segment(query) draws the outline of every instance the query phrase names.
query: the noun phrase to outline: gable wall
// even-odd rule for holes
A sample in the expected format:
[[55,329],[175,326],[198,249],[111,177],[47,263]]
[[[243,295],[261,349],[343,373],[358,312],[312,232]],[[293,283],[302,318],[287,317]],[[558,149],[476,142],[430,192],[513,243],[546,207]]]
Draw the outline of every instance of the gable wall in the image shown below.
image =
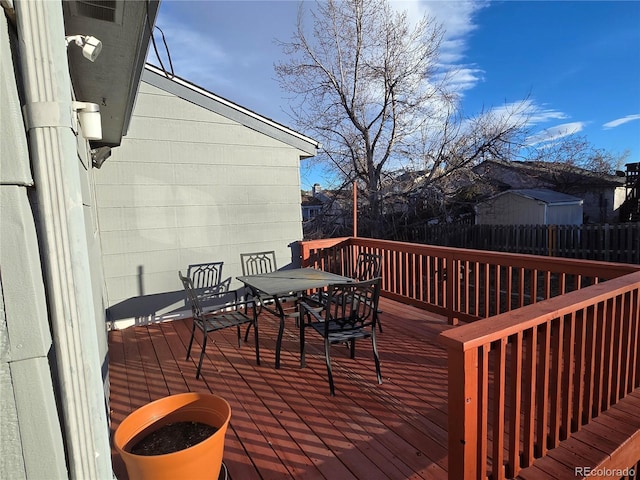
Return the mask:
[[223,277],[241,275],[239,256],[241,252],[276,250],[279,268],[292,262],[289,244],[302,238],[299,171],[300,151],[286,144],[143,82],[138,96],[129,131],[122,144],[96,173],[98,213],[103,253],[103,265],[109,305],[119,307],[130,298],[146,295],[150,304],[135,314],[169,312],[183,297],[177,273],[192,263],[224,261]]
[[477,205],[476,210],[476,224],[515,225],[519,224],[523,225],[544,224],[544,217],[545,205],[535,200],[510,193],[506,193]]

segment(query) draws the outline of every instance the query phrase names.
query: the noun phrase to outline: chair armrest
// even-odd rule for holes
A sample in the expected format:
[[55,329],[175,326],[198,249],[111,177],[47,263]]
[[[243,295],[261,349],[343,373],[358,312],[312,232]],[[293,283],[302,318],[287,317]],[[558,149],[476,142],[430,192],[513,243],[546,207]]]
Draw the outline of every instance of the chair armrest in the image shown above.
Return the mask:
[[225,295],[233,293],[234,300],[229,302],[208,306],[206,308],[205,315],[212,315],[222,311],[235,310],[241,307],[247,309],[251,307],[255,308],[255,300],[251,299],[238,300],[238,293],[235,289],[233,292],[226,292],[220,295]]
[[298,306],[299,305],[301,317],[304,316],[305,312],[314,317],[316,321],[324,321],[323,317],[320,315],[322,308],[319,309],[318,306],[312,306],[304,300],[299,302]]

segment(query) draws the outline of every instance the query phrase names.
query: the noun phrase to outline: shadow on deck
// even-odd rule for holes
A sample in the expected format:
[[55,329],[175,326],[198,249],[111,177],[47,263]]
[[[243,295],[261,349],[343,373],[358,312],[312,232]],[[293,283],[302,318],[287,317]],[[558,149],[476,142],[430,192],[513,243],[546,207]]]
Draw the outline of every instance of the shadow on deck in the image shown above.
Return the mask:
[[[336,397],[330,397],[321,338],[310,333],[307,343],[307,368],[299,369],[298,333],[293,323],[288,324],[283,342],[281,370],[273,368],[278,320],[265,314],[260,317],[261,366],[256,366],[252,339],[238,350],[234,328],[214,333],[208,346],[200,380],[195,379],[198,344],[195,358],[185,361],[186,346],[189,340],[191,319],[137,327],[109,332],[111,428],[113,432],[128,413],[148,402],[167,395],[192,391],[209,392],[224,396],[231,405],[232,417],[226,437],[224,460],[231,479],[238,480],[281,478],[328,479],[439,479],[447,479],[447,361],[445,349],[437,343],[437,335],[450,327],[444,319],[423,310],[381,298],[383,333],[377,336],[384,384],[377,385],[370,341],[360,341],[355,361],[349,358],[347,346],[334,346],[332,352]],[[119,480],[128,479],[123,464],[115,450],[112,454],[114,470]]]

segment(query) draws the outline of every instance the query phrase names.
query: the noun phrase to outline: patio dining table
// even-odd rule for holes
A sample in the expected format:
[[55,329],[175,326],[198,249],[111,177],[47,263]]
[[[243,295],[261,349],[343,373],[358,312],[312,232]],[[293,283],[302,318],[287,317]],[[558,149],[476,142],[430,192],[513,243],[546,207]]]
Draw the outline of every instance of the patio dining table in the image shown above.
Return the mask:
[[252,291],[252,295],[260,299],[270,298],[273,302],[271,307],[269,303],[261,302],[261,307],[279,317],[280,322],[276,346],[275,368],[280,368],[280,353],[285,322],[288,315],[282,304],[283,298],[292,297],[300,298],[305,292],[323,288],[331,284],[354,282],[352,278],[343,276],[312,268],[294,268],[296,269],[279,270],[263,274],[235,277]]

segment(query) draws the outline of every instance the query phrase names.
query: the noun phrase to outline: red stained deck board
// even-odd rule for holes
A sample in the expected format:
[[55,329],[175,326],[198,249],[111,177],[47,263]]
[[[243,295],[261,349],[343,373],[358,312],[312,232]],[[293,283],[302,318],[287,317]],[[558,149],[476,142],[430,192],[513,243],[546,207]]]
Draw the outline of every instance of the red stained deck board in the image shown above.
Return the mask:
[[[330,397],[321,338],[308,333],[306,369],[299,369],[298,332],[293,322],[287,322],[283,344],[282,369],[274,370],[277,320],[266,317],[260,319],[261,366],[256,366],[253,336],[238,349],[235,328],[210,334],[200,380],[194,378],[201,345],[201,334],[197,332],[190,360],[185,359],[191,328],[191,320],[181,320],[158,325],[138,326],[110,333],[110,350],[112,425],[113,431],[128,412],[159,396],[190,391],[207,391],[223,395],[232,405],[232,418],[226,439],[224,460],[231,479],[310,478],[340,478],[443,479],[447,478],[446,425],[446,353],[437,343],[436,336],[448,327],[443,319],[420,310],[383,299],[381,303],[384,333],[378,335],[378,347],[382,363],[383,385],[377,384],[370,340],[358,342],[355,360],[350,359],[346,347],[334,346],[332,352],[337,397]],[[126,479],[126,473],[115,454],[114,469],[119,479]]]

